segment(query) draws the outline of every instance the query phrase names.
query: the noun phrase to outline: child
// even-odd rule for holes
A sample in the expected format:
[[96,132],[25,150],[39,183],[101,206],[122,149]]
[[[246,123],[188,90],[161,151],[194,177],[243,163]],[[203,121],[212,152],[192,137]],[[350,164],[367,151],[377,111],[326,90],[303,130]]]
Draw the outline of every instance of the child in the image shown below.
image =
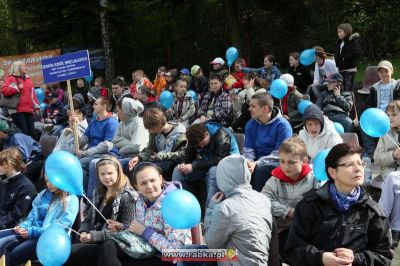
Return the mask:
[[318,181],[314,177],[312,170],[308,164],[306,145],[300,138],[295,137],[284,140],[279,149],[279,166],[272,171],[272,176],[266,183],[262,191],[262,193],[270,198],[272,205],[272,213],[276,218],[279,236],[279,249],[281,254],[285,244],[289,229],[289,226],[292,220],[295,208],[298,202],[303,198],[303,194],[318,186]]
[[33,260],[37,259],[36,254],[36,244],[41,234],[53,224],[60,223],[67,227],[71,227],[74,222],[79,210],[79,201],[77,197],[59,189],[52,185],[46,176],[46,184],[47,188],[39,193],[34,200],[32,204],[32,209],[26,219],[17,226],[9,230],[0,233],[0,255],[5,255],[6,259],[6,265],[16,265],[24,263],[28,260]]
[[36,194],[35,186],[33,184],[22,172],[24,172],[26,168],[20,152],[15,148],[9,148],[0,152],[0,175],[3,176],[1,180],[2,185],[4,188],[4,198],[0,204],[0,230],[13,227],[22,219],[25,217],[31,205],[33,199]]
[[157,71],[155,81],[154,79],[153,91],[157,98],[159,98],[162,91],[163,91],[167,84],[167,82],[164,76],[166,72],[166,67],[164,66],[160,66]]
[[233,89],[237,91],[236,93],[240,92],[244,87],[243,81],[245,76],[245,74],[241,69],[244,67],[246,67],[246,61],[242,58],[238,57],[234,64],[234,70],[232,75],[235,81],[233,84],[229,85],[228,86],[225,82],[224,85],[224,89],[230,91]]
[[188,85],[192,83],[191,82],[190,71],[186,68],[182,68],[184,69],[181,69],[179,73],[180,73],[179,78],[186,81]]
[[133,98],[136,99],[138,91],[137,91],[140,86],[144,85],[150,89],[154,88],[153,87],[153,84],[152,84],[143,70],[137,70],[132,73],[132,77],[133,81],[130,87],[130,92]]
[[273,80],[278,79],[281,75],[281,73],[279,69],[276,64],[276,59],[274,55],[269,54],[264,57],[264,67],[255,69],[253,68],[249,68],[245,67],[241,68],[242,71],[246,73],[251,72],[256,72],[260,76],[259,77],[264,79],[268,82],[267,89],[269,88]]
[[302,116],[300,112],[298,110],[298,105],[303,98],[303,94],[302,94],[298,91],[296,86],[294,84],[294,79],[292,75],[290,74],[284,74],[279,78],[282,80],[286,83],[288,87],[288,91],[287,93],[282,100],[281,104],[282,104],[283,117],[285,117],[290,123],[293,129],[294,129],[302,123]]
[[76,94],[80,94],[83,95],[85,104],[89,103],[88,102],[88,96],[87,98],[88,89],[86,88],[84,79],[81,78],[76,80],[76,89],[74,93],[74,97]]
[[[74,153],[75,151],[75,144],[74,136],[72,132],[72,128],[70,124],[69,127],[64,129],[61,134],[55,146],[53,151],[61,150],[71,152],[69,153]],[[79,138],[83,135],[88,126],[87,120],[84,118],[83,114],[79,109],[75,109],[76,123],[77,127],[78,137]],[[70,114],[67,115],[70,116]]]
[[221,192],[217,192],[212,198],[210,203],[206,211],[205,222],[205,238],[208,248],[217,249],[236,249],[236,254],[238,257],[238,264],[234,263],[232,265],[267,265],[268,255],[270,244],[272,226],[271,205],[270,201],[263,195],[253,190],[250,184],[251,175],[247,166],[246,160],[243,156],[237,155],[231,155],[221,160],[217,168],[217,184]]
[[174,104],[171,108],[167,110],[167,114],[168,120],[173,120],[183,124],[184,126],[188,127],[192,121],[194,117],[195,113],[195,108],[194,101],[191,96],[191,95],[186,92],[187,88],[187,82],[181,79],[180,79],[175,82]]
[[323,115],[322,111],[317,106],[313,104],[307,108],[304,113],[303,120],[304,125],[302,130],[300,130],[299,135],[300,139],[306,143],[307,151],[308,156],[313,160],[317,153],[325,149],[329,149],[338,144],[344,142],[334,127],[333,122]]
[[313,82],[312,79],[310,69],[307,67],[302,65],[299,60],[299,53],[297,52],[291,52],[289,56],[289,62],[290,68],[289,66],[288,73],[291,74],[294,78],[294,84],[300,92],[300,93],[305,94],[307,91],[307,87]]
[[108,92],[107,88],[104,87],[104,79],[100,76],[95,78],[95,86],[93,88],[100,92],[100,96],[103,97],[108,97]]
[[[191,244],[191,237],[190,230],[186,229],[174,229],[166,223],[161,214],[162,204],[164,198],[171,192],[181,187],[179,183],[175,182],[165,182],[161,174],[161,169],[149,162],[145,162],[138,165],[132,173],[132,183],[140,194],[136,202],[136,217],[129,225],[128,230],[141,237],[155,248],[157,252],[161,252],[166,249],[177,249],[181,248],[186,244]],[[135,259],[127,256],[113,240],[108,240],[101,247],[99,260],[104,266],[121,265],[121,259],[128,265],[163,265],[159,257],[155,256],[145,259]]]
[[107,222],[94,210],[93,206],[90,207],[88,215],[85,218],[79,230],[81,243],[72,245],[71,250],[71,254],[65,265],[89,265],[96,264],[102,244],[106,240],[107,228],[113,231],[119,231],[127,228],[135,216],[135,203],[139,195],[132,187],[127,176],[122,172],[122,167],[116,158],[111,156],[105,156],[97,162],[96,169],[100,183],[94,192],[93,197],[93,202],[107,220]]
[[57,99],[59,103],[63,106],[64,106],[64,101],[65,93],[63,89],[61,88],[60,87],[59,83],[53,83],[49,85],[50,89],[49,94],[53,93],[57,94]]
[[132,158],[128,164],[131,171],[139,161],[151,161],[162,169],[164,176],[169,180],[170,180],[173,168],[179,163],[183,161],[187,143],[187,140],[185,135],[186,129],[182,124],[168,122],[164,114],[160,109],[152,108],[145,112],[143,119],[144,127],[150,131],[150,139],[148,147],[136,157]]
[[400,99],[392,102],[387,106],[386,111],[390,119],[390,131],[379,139],[374,155],[374,159],[375,165],[379,166],[379,174],[373,180],[371,184],[375,187],[380,188],[383,181],[390,172],[397,171],[400,164],[400,150],[399,146],[400,144],[399,140],[400,134]]
[[42,121],[45,125],[49,125],[56,126],[54,125],[62,126],[66,118],[66,112],[64,107],[58,100],[58,94],[54,92],[51,92],[48,96],[49,104],[42,116]]
[[218,57],[209,63],[212,65],[212,69],[209,74],[209,77],[216,75],[220,76],[222,83],[224,83],[226,78],[229,74],[229,73],[225,65],[225,61],[220,57]]
[[191,90],[195,91],[198,95],[199,99],[199,102],[201,102],[204,96],[208,91],[208,80],[206,76],[205,76],[201,67],[197,65],[193,65],[191,69],[192,80],[191,81],[190,90]]

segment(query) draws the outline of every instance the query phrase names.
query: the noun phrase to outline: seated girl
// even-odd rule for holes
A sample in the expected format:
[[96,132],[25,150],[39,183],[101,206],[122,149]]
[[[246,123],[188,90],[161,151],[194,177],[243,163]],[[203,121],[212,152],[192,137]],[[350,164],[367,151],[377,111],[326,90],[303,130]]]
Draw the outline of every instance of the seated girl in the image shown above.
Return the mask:
[[15,227],[8,230],[4,230],[0,232],[0,256],[5,254],[6,260],[6,265],[16,265],[24,263],[28,260],[33,260],[37,259],[36,252],[36,245],[41,234],[54,223],[59,223],[67,227],[71,227],[74,222],[79,210],[79,202],[77,197],[59,189],[52,185],[46,177],[46,184],[47,188],[39,193],[32,203],[32,209],[27,218],[21,223]]

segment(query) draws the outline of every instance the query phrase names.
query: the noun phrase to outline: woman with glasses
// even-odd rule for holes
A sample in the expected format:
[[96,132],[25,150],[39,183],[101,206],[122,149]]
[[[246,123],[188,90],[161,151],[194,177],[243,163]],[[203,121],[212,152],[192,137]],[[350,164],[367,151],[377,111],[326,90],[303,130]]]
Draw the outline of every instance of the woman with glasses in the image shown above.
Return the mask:
[[338,144],[332,148],[325,160],[327,172],[329,179],[321,188],[307,192],[302,201],[297,204],[288,238],[286,243],[284,256],[290,265],[359,265],[390,265],[391,255],[390,251],[391,239],[389,229],[389,223],[383,211],[379,206],[365,191],[361,186],[364,180],[364,166],[361,158],[362,150],[358,148],[352,148],[347,144]]

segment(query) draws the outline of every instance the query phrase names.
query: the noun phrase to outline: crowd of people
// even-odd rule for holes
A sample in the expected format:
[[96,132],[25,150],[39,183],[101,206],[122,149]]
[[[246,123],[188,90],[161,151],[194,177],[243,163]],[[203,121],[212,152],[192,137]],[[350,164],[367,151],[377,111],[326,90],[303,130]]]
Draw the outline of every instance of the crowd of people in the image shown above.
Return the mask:
[[[231,261],[233,265],[374,265],[389,265],[400,259],[400,250],[396,249],[400,236],[400,175],[396,168],[400,163],[400,103],[399,82],[392,79],[393,65],[385,59],[376,66],[380,81],[358,93],[369,94],[367,107],[379,108],[387,113],[390,119],[390,132],[377,140],[361,130],[361,146],[345,143],[333,124],[340,123],[346,133],[354,132],[359,122],[350,114],[354,106],[354,80],[361,51],[358,35],[348,23],[337,26],[338,38],[334,54],[328,54],[322,47],[314,46],[316,62],[313,68],[301,64],[298,52],[289,53],[289,70],[280,69],[273,54],[264,56],[264,67],[250,68],[244,58],[237,58],[230,73],[223,59],[219,56],[210,62],[210,74],[206,75],[206,68],[197,65],[179,70],[159,66],[153,81],[141,70],[134,70],[130,86],[121,75],[111,81],[111,88],[107,88],[102,77],[95,78],[93,87],[87,86],[84,79],[76,80],[72,101],[74,112],[70,111],[68,99],[59,84],[44,84],[46,108],[41,110],[24,62],[14,62],[1,90],[4,97],[19,95],[17,107],[2,110],[4,120],[0,120],[0,136],[3,146],[0,156],[0,230],[0,254],[5,256],[8,265],[16,265],[37,259],[35,252],[38,238],[51,224],[60,223],[67,228],[74,226],[81,235],[73,239],[71,254],[65,265],[168,265],[161,258],[162,250],[187,248],[236,249],[237,261]],[[44,170],[45,155],[38,139],[56,135],[57,140],[53,151],[67,151],[76,155],[82,165],[84,192],[95,206],[54,186],[48,179]],[[174,190],[183,188],[192,191],[199,199],[203,209],[202,226],[205,243],[193,245],[190,229],[173,229],[164,219],[161,212],[164,197]],[[313,162],[317,154],[324,149],[330,149],[325,161],[328,180],[320,182],[313,174]],[[272,81],[280,79],[288,86],[288,93],[280,100],[274,99],[270,92]],[[370,183],[364,182],[364,165],[369,159],[381,170]],[[172,106],[164,106],[160,100],[163,91],[172,92],[174,99]],[[135,251],[116,240],[125,232]],[[298,109],[299,102],[309,99],[313,102],[302,114]],[[371,186],[380,192],[378,198],[372,199],[368,192]],[[271,259],[272,249],[277,249],[279,258]],[[81,211],[83,220],[77,226],[76,218]]]

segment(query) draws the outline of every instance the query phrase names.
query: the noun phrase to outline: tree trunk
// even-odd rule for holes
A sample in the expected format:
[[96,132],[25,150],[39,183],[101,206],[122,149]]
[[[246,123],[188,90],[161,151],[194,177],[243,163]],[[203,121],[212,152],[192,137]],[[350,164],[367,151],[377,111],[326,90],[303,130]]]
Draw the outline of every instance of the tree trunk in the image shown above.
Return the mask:
[[241,50],[241,43],[239,15],[238,8],[238,4],[239,4],[237,0],[225,0],[226,10],[226,12],[230,29],[230,33],[232,45],[236,47],[240,52]]
[[105,72],[106,80],[110,82],[115,76],[115,70],[114,61],[111,42],[111,38],[109,29],[108,14],[107,10],[108,4],[108,0],[100,0],[100,12],[99,12],[101,28],[101,34],[104,53],[105,59]]

